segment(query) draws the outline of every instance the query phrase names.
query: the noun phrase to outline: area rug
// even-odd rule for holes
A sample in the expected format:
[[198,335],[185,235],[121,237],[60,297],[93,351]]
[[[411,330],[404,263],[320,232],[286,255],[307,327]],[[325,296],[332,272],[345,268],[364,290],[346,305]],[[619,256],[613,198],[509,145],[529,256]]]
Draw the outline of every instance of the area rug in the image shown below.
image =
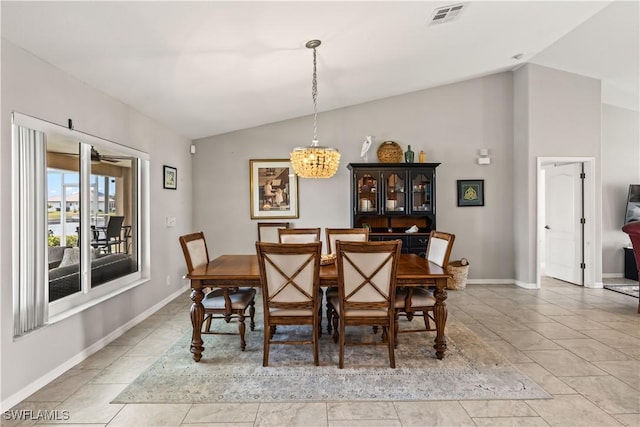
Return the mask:
[[[247,331],[247,349],[243,352],[239,350],[238,336],[204,335],[204,357],[196,364],[189,351],[190,331],[117,396],[112,403],[205,403],[228,402],[372,401],[507,399],[527,399],[550,398],[549,394],[487,345],[465,326],[450,317],[447,326],[448,349],[443,360],[436,359],[433,347],[434,332],[400,334],[396,357],[396,369],[389,368],[387,346],[347,346],[345,353],[345,369],[337,369],[339,347],[324,333],[320,341],[320,366],[314,366],[311,345],[271,345],[269,367],[262,367],[262,330]],[[354,328],[347,334],[358,334],[358,338],[380,340],[380,333],[374,335],[370,328]],[[278,335],[285,337],[307,333],[302,327],[278,327]]]
[[636,284],[637,285],[619,284],[605,284],[603,288],[610,290],[628,295],[638,298],[640,297],[640,287]]

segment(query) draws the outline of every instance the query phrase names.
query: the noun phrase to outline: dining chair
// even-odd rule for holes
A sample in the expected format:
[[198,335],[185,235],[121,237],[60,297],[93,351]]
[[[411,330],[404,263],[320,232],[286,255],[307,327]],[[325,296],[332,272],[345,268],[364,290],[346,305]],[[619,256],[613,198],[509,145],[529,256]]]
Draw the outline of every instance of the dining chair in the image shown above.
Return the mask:
[[351,339],[347,342],[346,333],[346,326],[381,326],[383,331],[382,337],[388,348],[390,368],[395,368],[395,311],[394,306],[397,269],[401,246],[401,240],[393,241],[367,242],[336,242],[338,289],[338,296],[330,299],[336,313],[333,317],[334,339],[339,341],[339,368],[344,368],[345,345],[377,345],[377,342]]
[[[403,314],[410,322],[416,313],[421,313],[424,321],[425,328],[396,330],[396,333],[431,331],[435,331],[435,321],[433,314],[434,307],[436,301],[432,291],[425,287],[411,286],[397,289],[395,299],[395,305],[398,316]],[[446,270],[455,238],[454,234],[433,230],[430,233],[425,256],[427,260],[441,267]],[[432,327],[430,323],[430,319],[434,322]]]
[[[319,349],[318,345],[320,325],[318,292],[319,288],[319,276],[322,242],[318,241],[310,243],[280,244],[256,242],[256,250],[259,262],[261,286],[263,298],[264,328],[263,366],[268,367],[270,344],[285,344],[294,345],[311,344],[313,348],[313,357],[315,366],[319,366]],[[275,329],[279,325],[311,325],[311,337],[307,339],[274,339]]]
[[[347,241],[368,241],[369,235],[369,229],[363,228],[326,228],[326,241],[328,249],[328,254],[336,254],[336,240]],[[330,287],[325,291],[326,299],[326,318],[328,319],[327,326],[327,331],[330,335],[332,332],[332,305],[328,303],[330,298],[337,295],[338,291],[336,287]]]
[[[250,329],[255,331],[255,300],[256,290],[252,288],[224,287],[214,288],[207,291],[202,301],[205,316],[202,334],[240,335],[241,348],[242,352],[246,349],[245,333],[245,313],[249,307]],[[204,234],[203,232],[197,232],[178,237],[179,239],[189,274],[197,267],[208,264],[210,260]],[[212,319],[224,319],[228,323],[235,318],[238,322],[238,333],[230,332],[211,330]],[[204,285],[208,285],[205,280]]]
[[[308,243],[320,241],[320,236],[321,228],[292,228],[290,229],[279,229],[278,231],[280,243]],[[319,296],[319,301],[323,301],[323,290],[319,286],[318,290]],[[319,307],[319,322],[322,323],[322,305],[320,302]],[[320,335],[323,333],[320,327]]]
[[335,243],[337,240],[346,241],[368,241],[369,235],[369,229],[363,228],[326,228],[326,240],[329,254],[333,254],[336,253],[336,247]]
[[[638,269],[639,275],[640,278],[640,220],[635,222],[631,222],[623,226],[622,230],[629,235],[631,241],[637,269]],[[638,312],[640,314],[640,301],[639,299]],[[640,287],[640,281],[639,284]]]
[[278,228],[279,240],[280,243],[309,243],[313,242],[320,241],[320,228],[294,228],[286,229],[280,228],[279,230]]
[[258,241],[265,242],[275,243],[279,243],[279,238],[278,229],[286,229],[290,228],[290,222],[257,222],[258,232]]
[[124,216],[109,216],[105,227],[94,227],[93,239],[91,241],[91,246],[101,251],[105,251],[108,253],[112,253],[112,248],[115,244],[116,252],[120,252],[120,245],[125,242],[122,237],[123,224],[124,220]]

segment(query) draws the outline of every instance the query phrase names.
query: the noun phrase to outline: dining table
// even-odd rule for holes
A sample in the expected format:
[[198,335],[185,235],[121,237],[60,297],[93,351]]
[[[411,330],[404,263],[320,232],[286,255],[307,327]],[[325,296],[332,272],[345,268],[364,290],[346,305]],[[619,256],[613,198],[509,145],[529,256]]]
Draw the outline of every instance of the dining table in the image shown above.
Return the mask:
[[[190,280],[192,302],[190,312],[193,331],[190,350],[196,362],[200,361],[204,350],[201,333],[204,320],[204,307],[202,303],[204,296],[204,289],[210,287],[254,287],[259,288],[261,285],[259,264],[257,255],[221,255],[206,264],[196,267],[185,276]],[[396,279],[396,287],[427,286],[434,288],[435,305],[433,310],[436,327],[436,334],[434,347],[437,359],[443,359],[447,347],[445,332],[447,313],[446,303],[447,293],[446,289],[447,281],[452,276],[445,269],[415,254],[403,253],[399,258]],[[336,263],[320,266],[320,287],[338,287],[338,275]]]

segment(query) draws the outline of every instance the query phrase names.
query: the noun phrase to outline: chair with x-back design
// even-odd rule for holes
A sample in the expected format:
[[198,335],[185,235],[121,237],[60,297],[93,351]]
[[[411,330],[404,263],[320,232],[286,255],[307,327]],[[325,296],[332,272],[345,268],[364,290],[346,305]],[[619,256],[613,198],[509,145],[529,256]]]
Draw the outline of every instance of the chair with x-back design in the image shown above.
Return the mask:
[[[336,255],[336,241],[355,241],[366,242],[369,238],[369,229],[363,228],[326,228],[326,239],[328,254]],[[325,293],[326,297],[326,316],[328,320],[327,325],[327,331],[330,335],[332,332],[332,320],[333,310],[332,306],[329,302],[331,298],[337,296],[338,292],[337,288],[332,287],[327,289]]]
[[388,348],[390,366],[395,369],[395,332],[395,311],[394,307],[397,269],[401,246],[401,240],[369,242],[347,242],[337,241],[336,246],[337,254],[338,296],[329,299],[335,310],[333,318],[334,338],[338,338],[340,346],[339,369],[344,367],[345,345],[376,345],[376,341],[352,340],[347,341],[345,333],[346,326],[381,326],[383,331],[382,337]]
[[[264,328],[263,366],[268,366],[270,344],[312,344],[314,364],[319,366],[319,351],[318,344],[320,327],[319,306],[319,274],[322,242],[309,243],[297,243],[277,244],[261,242],[256,242],[256,249],[259,263],[261,286],[263,298]],[[307,339],[274,339],[275,328],[279,325],[311,325],[311,337]]]

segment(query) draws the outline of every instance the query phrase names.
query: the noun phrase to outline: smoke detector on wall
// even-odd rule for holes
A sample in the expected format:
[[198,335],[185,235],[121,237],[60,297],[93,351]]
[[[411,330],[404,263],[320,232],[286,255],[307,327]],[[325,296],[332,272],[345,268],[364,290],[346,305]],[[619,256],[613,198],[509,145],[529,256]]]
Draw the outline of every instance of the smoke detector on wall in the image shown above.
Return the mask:
[[461,4],[456,4],[438,8],[433,11],[431,19],[429,25],[442,24],[454,20],[458,18],[462,12],[462,10],[466,7],[466,3],[459,3]]

